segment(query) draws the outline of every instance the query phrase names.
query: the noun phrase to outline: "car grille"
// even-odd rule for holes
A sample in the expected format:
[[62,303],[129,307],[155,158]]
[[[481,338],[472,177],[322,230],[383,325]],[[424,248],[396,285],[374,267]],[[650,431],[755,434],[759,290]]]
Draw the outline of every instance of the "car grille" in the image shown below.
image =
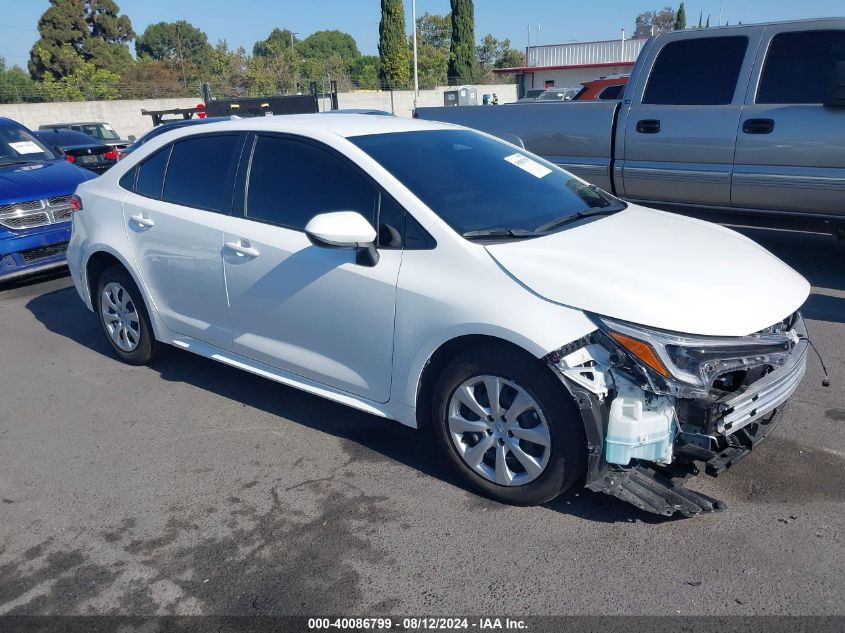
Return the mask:
[[56,256],[66,252],[68,244],[67,242],[60,243],[23,251],[20,254],[24,261],[28,263]]
[[727,435],[732,434],[768,413],[782,404],[794,393],[805,373],[808,349],[807,334],[803,320],[798,315],[793,322],[798,341],[785,364],[741,391],[727,396],[720,401],[724,414],[717,424],[718,431]]
[[68,205],[71,197],[71,195],[65,195],[63,196],[53,197],[48,199],[47,203],[49,207],[59,207]]
[[72,213],[69,203],[71,195],[65,195],[50,198],[45,200],[41,199],[3,205],[0,205],[0,225],[13,230],[20,230],[37,227],[68,221]]

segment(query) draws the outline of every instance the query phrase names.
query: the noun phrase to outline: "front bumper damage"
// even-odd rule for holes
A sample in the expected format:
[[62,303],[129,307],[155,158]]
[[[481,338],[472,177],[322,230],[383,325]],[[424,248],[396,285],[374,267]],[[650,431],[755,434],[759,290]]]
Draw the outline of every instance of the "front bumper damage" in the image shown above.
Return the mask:
[[[725,509],[724,502],[684,487],[685,482],[701,472],[717,477],[752,452],[782,420],[788,401],[804,376],[809,345],[805,325],[798,313],[792,326],[795,342],[783,366],[770,368],[757,379],[733,392],[702,400],[660,396],[648,392],[648,386],[614,365],[612,351],[591,335],[546,358],[577,403],[584,423],[589,455],[586,483],[588,489],[617,497],[645,511],[666,516],[678,513],[684,516]],[[618,438],[619,425],[633,432],[624,441]],[[620,446],[622,455],[632,455],[632,459],[620,459]]]

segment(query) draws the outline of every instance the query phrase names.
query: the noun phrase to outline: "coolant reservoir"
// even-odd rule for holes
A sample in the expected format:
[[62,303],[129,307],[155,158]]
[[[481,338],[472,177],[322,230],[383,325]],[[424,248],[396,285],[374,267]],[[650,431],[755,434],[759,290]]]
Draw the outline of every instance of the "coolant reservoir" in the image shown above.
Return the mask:
[[672,453],[674,409],[666,397],[656,397],[647,402],[645,392],[634,384],[624,384],[620,385],[619,395],[611,402],[607,435],[605,442],[605,458],[608,463],[627,465],[634,459],[665,463],[672,462]]

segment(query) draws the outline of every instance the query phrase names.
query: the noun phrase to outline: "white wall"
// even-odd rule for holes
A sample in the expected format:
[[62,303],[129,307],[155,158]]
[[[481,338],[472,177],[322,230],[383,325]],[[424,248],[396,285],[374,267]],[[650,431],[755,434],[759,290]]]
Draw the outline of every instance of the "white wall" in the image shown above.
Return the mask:
[[124,138],[130,135],[140,136],[152,127],[152,118],[141,114],[142,109],[159,110],[194,107],[201,101],[195,98],[178,99],[128,100],[112,101],[62,102],[27,104],[0,104],[0,116],[13,119],[36,131],[41,124],[94,121],[103,121],[109,123]]
[[[141,110],[162,110],[195,107],[201,100],[194,98],[41,103],[31,104],[0,104],[0,116],[13,119],[36,131],[40,125],[55,123],[101,121],[109,123],[124,138],[130,135],[139,136],[152,127],[152,117],[142,115]],[[393,111],[399,116],[410,117],[413,109],[413,91],[394,91],[391,102],[391,92],[344,92],[338,95],[338,103],[340,108],[369,108]],[[483,94],[496,93],[501,104],[516,100],[516,84],[477,86],[479,104]],[[439,88],[435,90],[420,91],[419,106],[443,106],[443,92],[449,88]]]
[[[370,108],[394,112],[397,116],[411,117],[414,105],[414,91],[394,91],[393,93],[376,91],[369,92],[360,91],[358,92],[342,93],[338,94],[338,104],[340,108]],[[476,85],[478,102],[481,103],[483,94],[496,94],[500,104],[517,101],[517,88],[516,84],[500,84],[496,85]],[[419,107],[444,106],[443,92],[456,89],[453,87],[441,87],[434,90],[420,90],[418,103]]]

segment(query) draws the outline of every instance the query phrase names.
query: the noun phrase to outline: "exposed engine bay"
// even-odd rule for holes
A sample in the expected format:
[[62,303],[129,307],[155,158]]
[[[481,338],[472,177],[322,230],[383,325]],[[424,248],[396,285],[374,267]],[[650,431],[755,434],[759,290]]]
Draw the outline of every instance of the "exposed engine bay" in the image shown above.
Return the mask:
[[803,319],[798,311],[777,324],[746,337],[698,337],[661,331],[601,317],[592,317],[599,328],[592,334],[573,342],[546,357],[576,401],[583,417],[590,456],[586,482],[587,488],[616,496],[646,511],[668,516],[678,513],[687,516],[725,508],[725,503],[683,487],[683,482],[704,470],[708,475],[716,477],[750,453],[780,421],[787,401],[803,378],[809,344]]

